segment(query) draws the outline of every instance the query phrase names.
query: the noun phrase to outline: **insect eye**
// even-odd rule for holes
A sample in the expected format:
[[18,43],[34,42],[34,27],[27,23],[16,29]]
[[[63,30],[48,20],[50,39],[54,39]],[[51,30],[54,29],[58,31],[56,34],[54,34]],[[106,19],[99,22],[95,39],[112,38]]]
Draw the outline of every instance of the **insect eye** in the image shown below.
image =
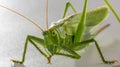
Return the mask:
[[55,36],[56,35],[54,31],[52,31],[52,36]]

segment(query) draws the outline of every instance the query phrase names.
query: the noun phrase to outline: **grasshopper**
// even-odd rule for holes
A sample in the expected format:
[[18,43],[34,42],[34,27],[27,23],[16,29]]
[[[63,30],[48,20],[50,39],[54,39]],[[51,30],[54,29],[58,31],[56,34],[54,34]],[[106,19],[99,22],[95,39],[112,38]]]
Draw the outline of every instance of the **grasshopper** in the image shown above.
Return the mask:
[[[108,1],[109,0],[104,0],[108,6],[107,8],[107,6],[102,6],[95,9],[87,12],[87,6],[88,0],[84,0],[84,5],[82,13],[77,13],[77,12],[73,5],[69,2],[66,3],[66,6],[64,12],[63,19],[62,19],[53,25],[54,26],[48,27],[48,0],[46,0],[46,30],[44,30],[32,20],[25,16],[17,12],[16,11],[9,8],[5,7],[1,5],[0,6],[15,13],[20,16],[21,16],[32,23],[41,30],[44,37],[45,38],[40,38],[32,35],[28,35],[25,42],[23,56],[22,54],[22,59],[21,61],[15,60],[11,60],[15,63],[19,64],[23,64],[25,60],[26,53],[28,45],[28,42],[32,43],[32,44],[48,61],[48,63],[51,63],[51,58],[55,55],[59,55],[69,57],[75,59],[79,59],[82,57],[75,51],[77,51],[81,50],[90,45],[90,43],[94,43],[95,44],[98,51],[100,55],[102,61],[107,64],[112,64],[116,62],[116,60],[109,61],[105,60],[105,59],[100,48],[98,43],[95,39],[95,38],[98,34],[109,26],[109,24],[108,24],[104,26],[94,33],[92,35],[91,30],[95,27],[99,25],[105,19],[108,14],[108,7],[109,7],[110,9],[118,20],[120,23],[120,17],[119,19],[118,15],[112,7]],[[74,14],[68,17],[67,15],[66,17],[67,12],[69,7],[73,10]],[[44,52],[40,47],[37,46],[42,45],[45,50]]]

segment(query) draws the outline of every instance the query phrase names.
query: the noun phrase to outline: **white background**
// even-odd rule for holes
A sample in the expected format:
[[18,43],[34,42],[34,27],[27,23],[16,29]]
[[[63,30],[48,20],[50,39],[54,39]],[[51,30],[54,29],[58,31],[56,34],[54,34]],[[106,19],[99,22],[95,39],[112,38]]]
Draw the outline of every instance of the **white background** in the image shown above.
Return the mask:
[[[28,34],[33,35],[40,37],[42,37],[41,31],[33,25],[23,18],[22,18],[15,14],[1,7],[0,8],[0,67],[11,67],[11,64],[10,59],[16,59],[20,60],[21,59],[24,45],[25,39]],[[70,58],[58,56],[53,57],[52,59],[52,63],[51,65],[47,64],[47,60],[30,44],[27,51],[27,55],[25,63],[24,63],[26,67],[111,67],[114,65],[107,65],[103,64],[96,49],[94,45],[91,46],[85,49],[85,53],[80,55],[83,57],[79,60],[75,60]],[[96,38],[100,44],[102,50],[106,59],[110,60],[115,59],[119,61],[120,61],[120,53],[119,55],[120,47],[120,25],[111,12],[110,10],[109,12],[109,16],[107,20],[105,20],[103,24],[100,25],[102,26],[110,22],[111,26],[99,35]],[[44,29],[46,29],[45,24],[45,0],[0,0],[0,4],[6,6],[15,10],[19,12],[32,19]],[[82,11],[83,3],[84,0],[49,0],[49,24],[50,26],[50,22],[56,21],[62,18],[64,9],[66,2],[70,1],[75,7],[79,13],[80,12]],[[99,6],[104,5],[105,5],[104,0],[89,0],[88,5],[88,10],[93,9]],[[119,0],[109,0],[113,6],[117,11],[120,16]],[[71,10],[70,12],[69,10],[69,14],[72,14]],[[117,64],[119,64],[118,62]]]

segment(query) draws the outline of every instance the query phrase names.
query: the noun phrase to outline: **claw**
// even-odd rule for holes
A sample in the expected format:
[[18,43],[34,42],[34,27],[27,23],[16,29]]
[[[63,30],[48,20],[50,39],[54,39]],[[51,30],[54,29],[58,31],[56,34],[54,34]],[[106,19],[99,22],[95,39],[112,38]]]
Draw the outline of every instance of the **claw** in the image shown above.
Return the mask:
[[13,63],[19,64],[23,64],[21,61],[11,60]]
[[115,60],[112,60],[114,61],[106,61],[107,64],[113,64],[119,61]]
[[48,60],[48,64],[51,64],[51,56],[47,58]]
[[14,60],[10,60],[14,63],[12,63],[12,67],[25,67],[22,62]]

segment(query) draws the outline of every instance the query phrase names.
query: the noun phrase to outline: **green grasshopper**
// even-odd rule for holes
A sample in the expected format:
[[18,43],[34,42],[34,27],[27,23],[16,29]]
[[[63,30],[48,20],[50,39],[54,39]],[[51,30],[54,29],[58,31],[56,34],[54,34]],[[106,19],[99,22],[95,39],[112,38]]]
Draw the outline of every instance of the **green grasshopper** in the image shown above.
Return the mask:
[[[110,61],[105,60],[105,59],[97,42],[95,39],[96,36],[103,30],[109,26],[110,25],[106,25],[101,28],[95,33],[92,34],[91,31],[94,27],[99,26],[106,17],[108,13],[108,7],[112,10],[113,14],[114,14],[120,23],[120,18],[119,18],[117,13],[114,10],[108,1],[109,0],[105,0],[105,1],[108,6],[102,6],[95,9],[87,12],[87,6],[88,0],[84,0],[84,5],[82,13],[77,13],[77,12],[73,6],[70,2],[67,2],[66,5],[64,12],[63,19],[59,21],[60,22],[54,24],[53,26],[49,28],[48,25],[48,0],[46,0],[46,24],[47,28],[48,29],[44,30],[32,20],[25,16],[13,10],[8,8],[1,5],[0,6],[9,10],[21,16],[31,22],[37,27],[41,30],[44,37],[45,38],[41,38],[31,35],[29,35],[27,36],[24,48],[23,56],[21,61],[13,60],[11,60],[15,63],[19,64],[23,64],[25,60],[26,52],[28,46],[28,42],[32,43],[33,47],[34,46],[46,59],[47,57],[48,63],[51,63],[51,57],[53,57],[55,55],[60,55],[68,57],[75,59],[79,59],[82,57],[75,51],[77,51],[81,50],[90,45],[90,43],[95,43],[97,49],[103,62],[107,64],[111,64],[116,62],[116,60]],[[66,17],[67,12],[69,7],[71,7],[74,13],[74,14],[68,17]],[[44,47],[45,51],[44,51],[39,47],[37,47],[41,45]]]

